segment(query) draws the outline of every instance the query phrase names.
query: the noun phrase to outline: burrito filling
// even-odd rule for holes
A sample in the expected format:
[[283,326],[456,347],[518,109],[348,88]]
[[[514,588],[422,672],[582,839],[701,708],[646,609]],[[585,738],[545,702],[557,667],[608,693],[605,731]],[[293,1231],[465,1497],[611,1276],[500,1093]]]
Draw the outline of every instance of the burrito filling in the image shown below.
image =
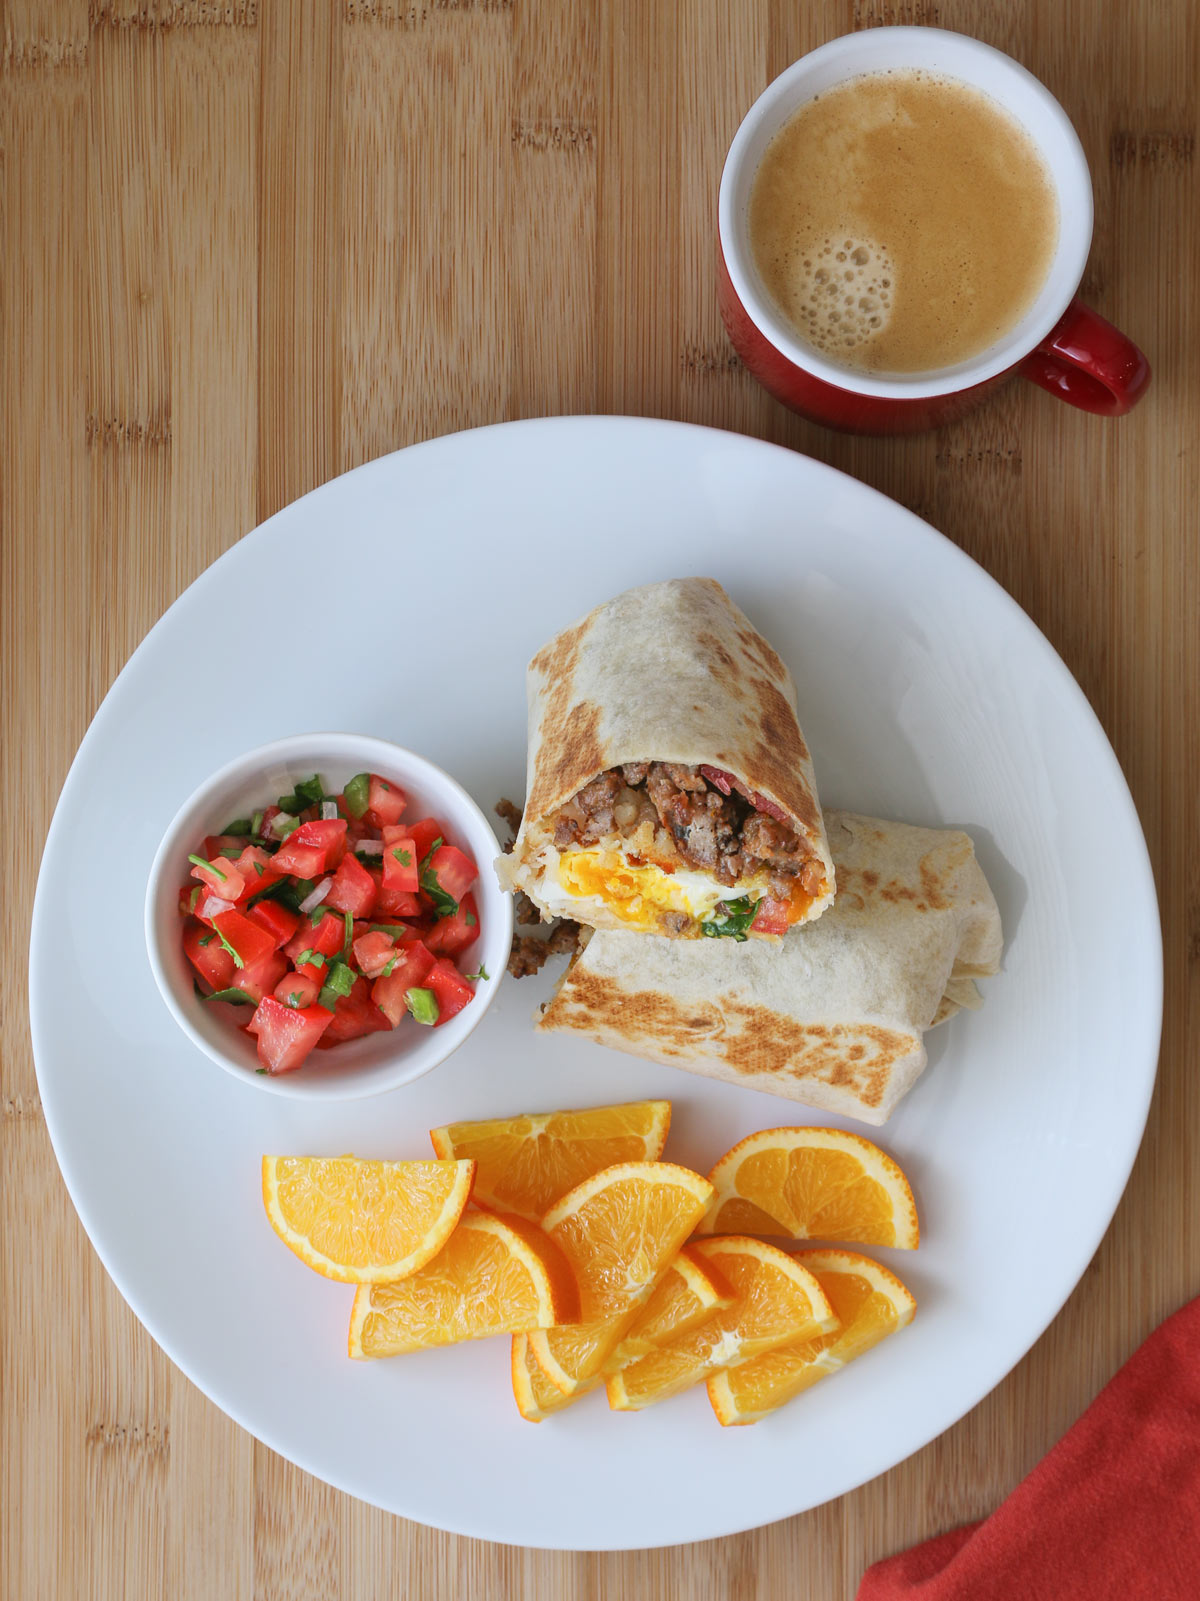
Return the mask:
[[779,807],[719,768],[662,762],[632,762],[600,774],[548,819],[542,896],[553,915],[573,916],[572,901],[595,898],[628,925],[646,931],[747,939],[748,933],[778,935],[803,917],[826,888],[825,868]]

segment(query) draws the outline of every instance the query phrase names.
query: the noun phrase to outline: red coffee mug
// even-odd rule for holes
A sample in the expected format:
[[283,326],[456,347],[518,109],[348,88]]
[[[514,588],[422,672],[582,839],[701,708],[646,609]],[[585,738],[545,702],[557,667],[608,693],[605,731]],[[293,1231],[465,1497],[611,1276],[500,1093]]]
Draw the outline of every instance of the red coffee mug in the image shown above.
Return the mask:
[[[979,41],[940,29],[904,27],[871,29],[837,38],[799,60],[770,85],[743,120],[726,159],[719,200],[720,253],[718,293],[722,315],[733,346],[749,371],[781,402],[812,421],[850,432],[889,434],[918,431],[956,420],[1016,371],[1082,410],[1119,417],[1137,403],[1151,379],[1147,358],[1124,334],[1075,298],[1090,247],[1093,211],[1090,176],[1082,147],[1066,114],[1046,88],[1014,60]],[[746,220],[751,183],[768,142],[801,104],[851,77],[897,68],[933,72],[980,89],[1008,110],[1038,145],[1055,185],[1059,210],[1059,240],[1048,274],[1030,310],[1000,341],[971,360],[928,373],[887,377],[842,368],[808,346],[783,318],[763,286],[749,249]]]

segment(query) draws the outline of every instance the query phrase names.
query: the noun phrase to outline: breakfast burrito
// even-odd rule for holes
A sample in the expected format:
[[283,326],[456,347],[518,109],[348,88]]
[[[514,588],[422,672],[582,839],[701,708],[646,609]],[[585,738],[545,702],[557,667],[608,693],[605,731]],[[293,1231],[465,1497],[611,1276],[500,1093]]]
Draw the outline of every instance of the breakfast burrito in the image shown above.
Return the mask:
[[527,802],[513,850],[496,864],[503,886],[524,891],[548,917],[566,917],[599,929],[634,930],[667,938],[777,939],[792,925],[816,919],[833,899],[834,875],[809,756],[797,719],[794,686],[779,657],[713,579],[692,578],[646,585],[614,598],[556,636],[530,662],[527,677],[529,720]]
[[761,1090],[876,1125],[883,1123],[926,1066],[923,1033],[961,1009],[981,1004],[975,979],[997,972],[1003,943],[997,906],[965,832],[930,830],[831,810],[825,816],[839,884],[836,903],[815,925],[793,931],[777,946],[688,943],[608,931],[592,933],[536,1022],[540,1031],[571,1031],[625,1052]]

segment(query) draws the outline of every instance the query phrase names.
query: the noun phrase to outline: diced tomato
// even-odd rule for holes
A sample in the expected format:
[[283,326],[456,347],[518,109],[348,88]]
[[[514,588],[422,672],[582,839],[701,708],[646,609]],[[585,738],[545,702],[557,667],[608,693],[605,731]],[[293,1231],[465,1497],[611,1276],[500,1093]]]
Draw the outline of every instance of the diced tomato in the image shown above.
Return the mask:
[[421,902],[416,894],[391,890],[385,886],[380,890],[376,906],[376,912],[390,917],[406,919],[421,917],[423,909]]
[[271,993],[288,972],[288,962],[281,952],[274,950],[252,964],[248,963],[235,972],[230,986],[241,991],[257,1004],[265,994]]
[[269,994],[260,1001],[247,1030],[257,1035],[257,1053],[269,1073],[292,1072],[300,1066],[332,1022],[333,1014],[320,1005],[297,1009],[290,1008]]
[[302,879],[315,879],[323,872],[326,853],[321,847],[293,843],[294,837],[300,830],[296,829],[284,842],[272,858],[276,871],[282,875],[290,874]]
[[324,904],[334,909],[350,913],[353,917],[364,918],[369,917],[375,906],[377,892],[374,880],[366,868],[361,865],[353,854],[346,854],[338,867]]
[[344,919],[339,915],[326,911],[321,907],[322,917],[314,926],[307,915],[302,914],[297,932],[284,948],[284,953],[299,972],[323,980],[325,963],[300,962],[300,954],[307,949],[328,958],[341,950],[345,936]]
[[214,894],[234,903],[241,898],[245,890],[245,882],[233,862],[224,857],[213,863],[193,864],[192,875]]
[[396,951],[396,943],[392,936],[381,930],[367,932],[353,940],[354,960],[361,972],[371,979],[378,978]]
[[237,910],[222,913],[213,918],[213,925],[238,955],[241,966],[250,967],[276,949],[272,936],[263,928]]
[[468,892],[460,902],[457,911],[453,915],[438,919],[426,939],[427,948],[435,953],[454,956],[466,950],[477,938],[480,932],[477,907],[473,893]]
[[415,842],[410,836],[397,829],[384,831],[384,851],[382,859],[382,883],[384,888],[390,891],[415,894],[419,887],[419,859]]
[[253,845],[245,847],[235,864],[245,883],[245,891],[240,899],[243,910],[246,902],[278,882],[283,876],[274,865],[274,857],[262,847]]
[[246,914],[249,919],[257,923],[272,935],[277,949],[286,944],[296,932],[300,923],[300,916],[273,899],[263,899],[250,908]]
[[762,900],[751,926],[751,931],[757,934],[774,935],[784,935],[790,925],[789,920],[790,902],[785,899],[780,899],[767,895]]
[[316,1003],[322,985],[320,980],[301,972],[287,972],[273,990],[275,998],[293,1009],[303,1009]]
[[463,1009],[474,996],[474,989],[450,959],[441,956],[423,980],[423,987],[432,990],[438,1004],[439,1014],[436,1026],[440,1026]]
[[273,804],[266,807],[262,813],[262,819],[259,830],[259,837],[274,838],[273,832],[270,826],[275,817],[281,814],[281,808]]
[[393,1027],[390,1019],[372,1002],[370,988],[365,978],[358,978],[348,996],[338,998],[332,1022],[319,1044],[324,1048],[374,1032],[387,1032]]
[[347,825],[344,819],[317,819],[302,824],[289,835],[273,858],[274,867],[279,874],[290,873],[302,878],[315,878],[333,863],[328,860],[332,854],[339,860],[343,851]]
[[378,828],[397,823],[407,807],[407,796],[399,786],[372,773],[370,778],[367,809],[364,815],[366,820]]
[[406,955],[386,978],[376,978],[371,990],[373,1002],[389,1019],[393,1027],[397,1026],[407,1013],[406,994],[409,988],[420,987],[435,964],[435,956],[419,941],[405,947]]
[[471,858],[454,846],[443,845],[434,852],[430,862],[429,871],[443,892],[457,902],[461,900],[466,891],[478,876],[478,870]]
[[447,831],[442,823],[432,817],[411,823],[409,833],[417,847],[418,863],[427,855],[434,841],[440,837],[444,842],[447,836]]
[[235,970],[234,958],[224,947],[213,930],[199,923],[190,922],[185,926],[183,941],[185,955],[210,993],[231,987]]

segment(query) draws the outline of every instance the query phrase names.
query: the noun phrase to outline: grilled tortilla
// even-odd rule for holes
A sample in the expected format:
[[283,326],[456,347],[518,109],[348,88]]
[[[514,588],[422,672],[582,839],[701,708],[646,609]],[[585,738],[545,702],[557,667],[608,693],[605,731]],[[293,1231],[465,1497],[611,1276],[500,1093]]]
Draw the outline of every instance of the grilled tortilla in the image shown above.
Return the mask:
[[496,863],[502,885],[525,891],[543,911],[597,927],[693,939],[707,932],[777,939],[791,924],[815,920],[833,900],[834,876],[809,753],[797,720],[795,690],[786,667],[714,579],[690,578],[637,587],[609,601],[555,637],[531,661],[527,676],[529,715],[527,802],[513,852]]
[[825,814],[838,878],[837,902],[816,924],[791,931],[778,947],[710,940],[688,943],[616,932],[594,933],[537,1019],[539,1031],[571,1031],[625,1052],[784,1097],[875,1125],[883,1123],[926,1066],[923,1032],[964,1008],[981,1004],[975,979],[997,972],[1003,943],[998,908],[965,832],[930,830],[834,811]]

